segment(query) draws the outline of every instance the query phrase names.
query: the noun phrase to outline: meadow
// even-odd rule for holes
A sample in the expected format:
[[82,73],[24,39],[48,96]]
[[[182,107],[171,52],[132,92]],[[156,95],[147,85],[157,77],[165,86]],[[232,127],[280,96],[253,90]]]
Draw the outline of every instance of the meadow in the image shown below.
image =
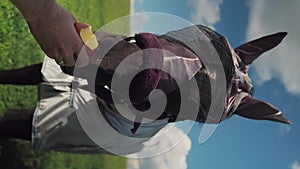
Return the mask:
[[[33,151],[30,143],[17,140],[0,140],[0,168],[3,169],[126,169],[126,159],[122,157],[103,155],[78,155],[62,153]],[[18,68],[36,63],[42,62],[44,54],[30,32],[25,21],[19,11],[11,4],[9,0],[4,0],[0,5],[0,69]],[[57,0],[57,2],[74,14],[79,21],[88,23],[92,25],[94,30],[98,30],[102,26],[122,16],[130,14],[130,0],[113,0],[109,1],[105,0]],[[19,108],[34,109],[37,103],[37,91],[35,86],[24,86],[0,85],[0,117],[9,109],[17,109]],[[129,30],[129,25],[123,25],[125,30]]]

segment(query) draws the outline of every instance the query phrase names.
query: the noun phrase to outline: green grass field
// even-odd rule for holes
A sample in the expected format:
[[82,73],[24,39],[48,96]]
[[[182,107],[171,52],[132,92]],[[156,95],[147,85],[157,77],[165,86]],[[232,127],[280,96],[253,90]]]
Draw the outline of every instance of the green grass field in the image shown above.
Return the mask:
[[[8,141],[0,140],[0,168],[3,169],[86,169],[122,169],[126,168],[126,159],[122,157],[99,155],[77,155],[52,152],[35,152],[31,150],[31,144],[26,142],[15,140]],[[0,5],[0,69],[4,69],[17,68],[41,62],[44,55],[29,31],[25,21],[19,12],[8,0],[4,0]],[[95,31],[105,24],[124,15],[128,15],[130,10],[130,0],[71,0],[58,0],[59,3],[74,14],[79,21],[88,23],[92,25]],[[35,86],[25,86],[0,85],[0,117],[4,114],[7,109],[24,108],[32,109],[36,106],[37,100],[37,92]],[[129,30],[129,25],[123,25],[125,30]]]

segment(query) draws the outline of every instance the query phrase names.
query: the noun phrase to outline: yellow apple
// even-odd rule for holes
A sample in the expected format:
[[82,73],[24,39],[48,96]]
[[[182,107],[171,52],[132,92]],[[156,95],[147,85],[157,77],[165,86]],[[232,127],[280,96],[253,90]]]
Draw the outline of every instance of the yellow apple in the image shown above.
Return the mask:
[[84,44],[90,48],[91,50],[95,50],[98,46],[99,45],[96,37],[92,31],[92,27],[89,25],[84,23],[78,22],[76,23],[75,24],[75,28],[77,32],[81,38]]

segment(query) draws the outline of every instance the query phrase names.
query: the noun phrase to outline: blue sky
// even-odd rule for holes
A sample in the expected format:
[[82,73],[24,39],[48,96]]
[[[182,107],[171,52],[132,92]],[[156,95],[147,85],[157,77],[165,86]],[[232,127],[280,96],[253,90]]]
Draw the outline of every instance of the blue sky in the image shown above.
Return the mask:
[[[298,66],[300,63],[299,52],[300,40],[300,26],[298,20],[300,13],[297,9],[300,5],[299,1],[292,1],[270,0],[263,1],[257,0],[233,0],[229,1],[221,0],[189,0],[185,1],[181,0],[136,0],[132,2],[132,13],[143,12],[160,12],[172,14],[185,19],[191,22],[203,24],[214,27],[216,31],[222,34],[228,38],[234,48],[250,39],[279,31],[288,31],[289,34],[279,47],[266,54],[261,56],[250,69],[250,75],[255,86],[255,97],[268,102],[274,105],[285,113],[285,115],[294,123],[291,125],[287,125],[271,122],[250,120],[235,116],[223,122],[205,144],[199,144],[198,139],[201,129],[201,125],[195,125],[189,134],[191,142],[191,147],[185,160],[187,169],[222,169],[226,168],[261,169],[269,168],[276,169],[300,169],[300,133],[299,135],[300,123],[299,113],[300,107],[300,71]],[[157,169],[164,169],[165,165],[158,164]],[[165,157],[157,157],[163,159]],[[149,169],[152,167],[148,165]]]

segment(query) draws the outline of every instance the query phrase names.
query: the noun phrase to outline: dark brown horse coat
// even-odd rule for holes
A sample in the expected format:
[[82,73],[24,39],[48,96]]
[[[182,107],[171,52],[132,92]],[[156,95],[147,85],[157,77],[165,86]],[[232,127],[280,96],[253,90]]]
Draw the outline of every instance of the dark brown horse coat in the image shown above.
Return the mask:
[[[253,87],[250,79],[247,73],[248,67],[258,56],[278,45],[286,35],[286,31],[267,36],[244,44],[234,49],[230,45],[225,37],[207,27],[198,25],[171,32],[160,36],[149,33],[141,33],[131,37],[127,37],[119,35],[115,35],[103,32],[98,33],[99,45],[92,62],[89,66],[77,70],[76,76],[87,78],[90,84],[95,85],[95,92],[99,97],[112,106],[116,100],[111,100],[114,94],[117,98],[119,93],[114,93],[111,84],[113,76],[120,83],[136,70],[144,66],[156,67],[143,70],[135,76],[131,82],[129,89],[129,101],[137,109],[141,111],[148,110],[151,106],[147,98],[154,89],[160,89],[165,93],[168,101],[163,113],[158,118],[168,118],[170,122],[185,120],[189,119],[204,123],[218,123],[234,114],[253,119],[279,121],[277,122],[290,123],[283,115],[280,111],[269,104],[252,97],[253,93]],[[213,70],[223,70],[225,76],[224,80],[225,88],[220,95],[224,101],[222,104],[222,112],[218,112],[219,115],[215,116],[209,114],[212,104],[214,96],[212,96],[212,83],[219,83],[217,79],[223,75]],[[185,103],[196,105],[198,112],[195,119],[190,118],[189,112],[185,112],[184,116],[177,117],[182,103],[181,96],[188,98]],[[178,90],[181,85],[188,85],[188,82],[194,78],[197,82],[197,90],[193,89],[182,91]],[[119,65],[131,54],[132,58],[127,64],[123,72],[115,72]],[[204,62],[201,50],[208,54],[215,51],[221,63],[214,62],[212,57],[206,56]],[[139,122],[142,117],[137,115],[135,127],[132,132],[137,130]],[[91,78],[88,72],[97,72],[96,78]],[[71,69],[64,67],[64,71],[68,73],[72,73]],[[198,91],[198,97],[192,94]],[[123,97],[116,101],[124,101]],[[212,63],[209,67],[206,63]],[[171,76],[169,72],[175,72]],[[161,98],[157,98],[158,103]]]

